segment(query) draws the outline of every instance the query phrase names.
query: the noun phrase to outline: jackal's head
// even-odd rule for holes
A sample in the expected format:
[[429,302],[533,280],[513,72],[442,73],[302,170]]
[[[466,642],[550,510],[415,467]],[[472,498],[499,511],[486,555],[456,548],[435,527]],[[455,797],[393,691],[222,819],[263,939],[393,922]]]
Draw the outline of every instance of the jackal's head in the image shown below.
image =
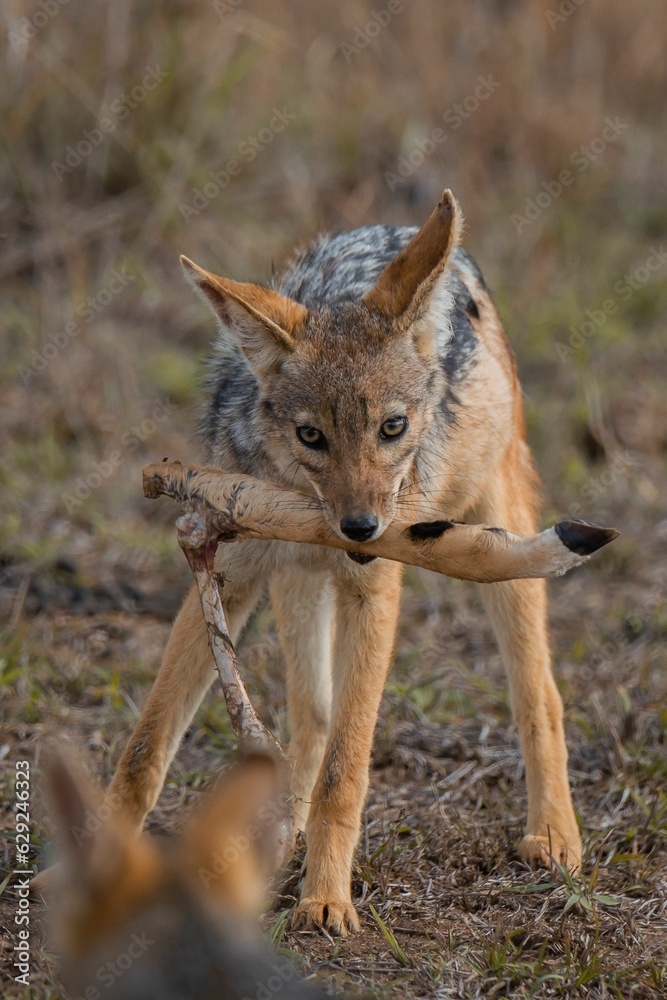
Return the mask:
[[62,860],[53,895],[55,928],[62,960],[62,977],[72,997],[106,996],[107,1000],[145,1000],[149,997],[174,998],[223,996],[238,999],[252,994],[268,960],[255,941],[253,923],[268,891],[268,881],[275,868],[275,832],[289,800],[275,761],[267,757],[251,756],[231,768],[186,823],[181,835],[163,843],[144,836],[137,838],[111,795],[106,800],[62,757],[53,753],[50,768],[50,796],[60,833]]
[[374,287],[358,302],[342,301],[310,312],[304,305],[264,287],[218,277],[181,258],[186,271],[243,353],[260,386],[260,408],[253,418],[261,430],[264,446],[292,486],[308,486],[319,497],[331,526],[342,537],[362,542],[379,536],[394,517],[401,488],[409,476],[419,446],[433,420],[444,389],[444,372],[438,358],[451,334],[449,317],[452,301],[448,278],[450,258],[459,238],[462,218],[450,191],[446,192],[425,225],[382,273]]

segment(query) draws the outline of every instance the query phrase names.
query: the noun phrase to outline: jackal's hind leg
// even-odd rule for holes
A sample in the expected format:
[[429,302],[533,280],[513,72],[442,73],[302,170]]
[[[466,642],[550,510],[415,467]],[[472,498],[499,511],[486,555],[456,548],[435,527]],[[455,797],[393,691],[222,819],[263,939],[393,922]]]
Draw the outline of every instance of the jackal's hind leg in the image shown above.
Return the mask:
[[[509,680],[512,709],[518,728],[524,757],[528,799],[528,816],[525,835],[519,846],[519,855],[531,865],[548,865],[555,861],[577,871],[581,862],[581,840],[573,808],[568,778],[562,701],[553,678],[547,628],[546,584],[544,580],[532,579],[480,585],[483,601],[492,623]],[[494,518],[494,522],[519,533],[534,531],[532,470],[528,467],[523,481],[521,464],[507,464],[513,473],[511,483],[501,475],[488,492],[479,513]]]

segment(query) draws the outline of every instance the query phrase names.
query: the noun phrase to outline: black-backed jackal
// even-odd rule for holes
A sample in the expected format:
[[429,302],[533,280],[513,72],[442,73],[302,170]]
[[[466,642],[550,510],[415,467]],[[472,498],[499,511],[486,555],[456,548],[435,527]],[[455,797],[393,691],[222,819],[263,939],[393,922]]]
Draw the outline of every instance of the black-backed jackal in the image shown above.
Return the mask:
[[[303,493],[319,506],[334,530],[353,543],[378,537],[397,514],[418,521],[465,518],[529,534],[535,530],[539,486],[526,441],[522,401],[513,354],[479,269],[459,245],[462,222],[457,204],[448,190],[422,229],[377,226],[315,241],[290,265],[272,288],[218,277],[184,259],[185,272],[219,319],[220,335],[208,375],[209,403],[201,427],[210,465],[259,477]],[[401,587],[401,565],[380,559],[359,565],[343,551],[285,542],[248,541],[223,548],[225,610],[233,639],[238,637],[267,583],[287,665],[293,788],[307,841],[307,867],[297,917],[343,934],[360,926],[350,893],[350,874],[368,782],[369,758],[379,703],[392,655]],[[482,593],[508,673],[512,706],[522,743],[528,791],[528,817],[519,853],[530,864],[547,864],[553,859],[575,869],[581,862],[581,844],[569,789],[562,705],[552,674],[546,622],[546,591],[543,579],[482,585]],[[138,832],[156,801],[177,746],[215,675],[197,594],[192,590],[177,617],[155,685],[119,765],[110,790],[120,798]]]

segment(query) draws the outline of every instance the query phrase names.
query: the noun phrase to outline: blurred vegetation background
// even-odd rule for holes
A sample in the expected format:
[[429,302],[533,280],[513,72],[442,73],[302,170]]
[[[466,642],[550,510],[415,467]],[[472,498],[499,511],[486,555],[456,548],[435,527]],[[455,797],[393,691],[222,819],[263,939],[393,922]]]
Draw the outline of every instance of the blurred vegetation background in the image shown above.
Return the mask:
[[[0,416],[4,504],[0,545],[7,557],[45,563],[74,555],[82,570],[109,575],[174,556],[174,539],[163,528],[170,518],[141,499],[138,473],[142,462],[163,455],[197,458],[191,439],[200,395],[197,375],[215,330],[179,274],[180,252],[235,278],[266,280],[296,246],[325,228],[338,230],[376,222],[416,224],[425,218],[445,185],[454,189],[467,217],[467,245],[482,265],[517,353],[527,400],[530,434],[555,512],[579,503],[586,516],[603,518],[611,506],[609,489],[580,496],[599,466],[620,449],[664,453],[666,438],[663,301],[667,283],[667,261],[623,298],[613,287],[661,247],[667,221],[666,178],[667,10],[661,0],[640,3],[501,0],[440,4],[414,0],[375,5],[349,0],[332,5],[295,0],[215,0],[199,3],[130,0],[82,5],[7,0],[1,16],[6,30],[0,97],[2,129]],[[636,467],[623,451],[613,489],[636,501]],[[618,307],[563,357],[573,335],[610,298]],[[640,495],[654,501],[650,478],[640,477]],[[573,177],[554,197],[563,170]],[[149,421],[159,403],[163,419]]]

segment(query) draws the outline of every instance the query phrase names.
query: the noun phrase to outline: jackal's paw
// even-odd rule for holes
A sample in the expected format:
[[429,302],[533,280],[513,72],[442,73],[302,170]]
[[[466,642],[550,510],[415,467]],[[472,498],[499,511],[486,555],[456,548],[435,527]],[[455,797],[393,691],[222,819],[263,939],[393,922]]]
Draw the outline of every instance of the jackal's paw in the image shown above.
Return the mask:
[[581,844],[578,835],[567,840],[555,832],[551,832],[549,836],[535,835],[525,835],[519,845],[518,852],[521,858],[534,868],[553,867],[555,863],[564,866],[573,874],[577,872],[581,865]]
[[337,899],[314,897],[305,897],[300,902],[294,914],[293,923],[294,928],[314,929],[323,929],[334,935],[346,936],[351,932],[356,932],[360,930],[359,919],[351,900],[342,898]]

